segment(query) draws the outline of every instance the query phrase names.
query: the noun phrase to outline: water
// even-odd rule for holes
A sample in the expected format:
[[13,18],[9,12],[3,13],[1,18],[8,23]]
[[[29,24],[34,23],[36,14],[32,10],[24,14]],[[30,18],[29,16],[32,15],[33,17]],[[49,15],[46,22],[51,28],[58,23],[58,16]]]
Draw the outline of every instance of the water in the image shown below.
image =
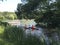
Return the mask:
[[45,39],[45,43],[48,45],[50,44],[48,37],[45,35],[44,34],[43,29],[42,28],[38,28],[38,30],[36,30],[36,29],[32,31],[32,29],[25,29],[25,31],[26,37],[30,35],[34,36],[38,38],[39,38],[43,43]]

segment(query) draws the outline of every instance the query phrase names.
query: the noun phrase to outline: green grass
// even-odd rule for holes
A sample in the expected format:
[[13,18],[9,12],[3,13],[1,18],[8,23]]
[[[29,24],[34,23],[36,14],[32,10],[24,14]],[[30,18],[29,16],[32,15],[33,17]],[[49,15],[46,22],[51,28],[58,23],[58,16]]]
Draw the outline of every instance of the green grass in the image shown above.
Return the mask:
[[0,34],[2,34],[3,33],[5,28],[3,27],[5,26],[0,26]]

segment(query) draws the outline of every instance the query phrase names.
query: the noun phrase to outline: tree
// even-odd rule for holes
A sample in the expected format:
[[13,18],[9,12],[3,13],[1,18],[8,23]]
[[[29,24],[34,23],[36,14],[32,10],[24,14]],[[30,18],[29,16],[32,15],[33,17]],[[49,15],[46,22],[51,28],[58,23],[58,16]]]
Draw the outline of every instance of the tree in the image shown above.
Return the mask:
[[[32,16],[33,10],[37,9],[37,8],[39,4],[40,0],[34,1],[36,0],[28,0],[24,1],[28,3],[24,4],[18,4],[16,13],[19,19],[19,16],[21,18],[23,16],[25,18],[34,18],[33,14]],[[43,1],[44,0],[42,0],[42,1]],[[30,16],[31,16],[32,17],[30,17]]]
[[[60,27],[60,12],[59,14],[60,11],[59,4],[60,6],[59,1],[60,0],[53,2],[50,3],[50,1],[43,3],[42,4],[44,5],[40,5],[40,10],[41,12],[39,13],[42,13],[42,16],[38,18],[37,18],[34,20],[38,23],[44,22],[43,23],[48,24],[46,26],[49,28],[53,28]],[[50,0],[52,1],[54,0]],[[41,8],[41,6],[42,6],[42,7]]]
[[[17,10],[17,15],[19,11],[20,15],[21,17],[23,14],[23,18],[25,16],[26,17],[30,19],[30,18],[35,19],[35,20],[37,23],[41,23],[41,22],[45,23],[47,27],[51,28],[55,28],[60,26],[60,8],[59,4],[60,6],[59,0],[54,0],[56,1],[50,0],[36,0],[38,1],[32,0],[24,0],[28,2],[25,4],[21,4],[23,5],[19,7],[21,8],[17,8],[21,10],[22,11]],[[21,12],[22,13],[20,13],[20,12]]]

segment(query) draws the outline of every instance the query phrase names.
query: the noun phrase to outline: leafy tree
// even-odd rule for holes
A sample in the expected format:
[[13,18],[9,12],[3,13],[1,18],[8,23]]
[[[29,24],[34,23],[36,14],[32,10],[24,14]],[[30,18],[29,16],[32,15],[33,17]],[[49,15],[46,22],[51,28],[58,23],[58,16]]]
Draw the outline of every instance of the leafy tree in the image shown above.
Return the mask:
[[[20,3],[17,8],[18,9],[17,12],[18,15],[16,16],[20,17],[23,16],[21,17],[26,17],[30,19],[36,19],[34,20],[38,23],[42,23],[41,22],[45,23],[47,27],[51,28],[55,28],[60,26],[60,8],[59,4],[60,6],[59,0],[54,0],[56,1],[50,0],[36,0],[38,1],[32,0],[26,0],[24,1],[28,3],[23,4],[22,2],[22,6]],[[19,7],[19,5],[20,5],[20,6]],[[19,13],[20,13],[20,14],[19,15]]]
[[[32,15],[32,10],[34,10],[38,7],[35,7],[39,4],[40,0],[37,0],[37,2],[34,0],[25,0],[28,2],[25,4],[18,4],[16,13],[18,17],[22,18],[20,17],[26,18],[24,17],[30,18],[30,15],[32,19],[33,18]],[[35,1],[35,2],[34,3],[34,1]]]

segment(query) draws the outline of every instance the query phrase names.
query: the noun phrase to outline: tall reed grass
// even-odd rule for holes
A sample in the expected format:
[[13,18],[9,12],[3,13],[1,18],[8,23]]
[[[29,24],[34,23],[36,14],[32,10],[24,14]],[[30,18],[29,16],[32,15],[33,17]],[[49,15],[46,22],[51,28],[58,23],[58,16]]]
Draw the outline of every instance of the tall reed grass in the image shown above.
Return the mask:
[[31,35],[26,38],[25,34],[23,30],[24,29],[19,28],[15,26],[16,27],[7,27],[4,32],[4,40],[9,42],[12,43],[14,44],[12,45],[45,45],[44,42],[42,42],[37,38],[33,36],[31,36]]

